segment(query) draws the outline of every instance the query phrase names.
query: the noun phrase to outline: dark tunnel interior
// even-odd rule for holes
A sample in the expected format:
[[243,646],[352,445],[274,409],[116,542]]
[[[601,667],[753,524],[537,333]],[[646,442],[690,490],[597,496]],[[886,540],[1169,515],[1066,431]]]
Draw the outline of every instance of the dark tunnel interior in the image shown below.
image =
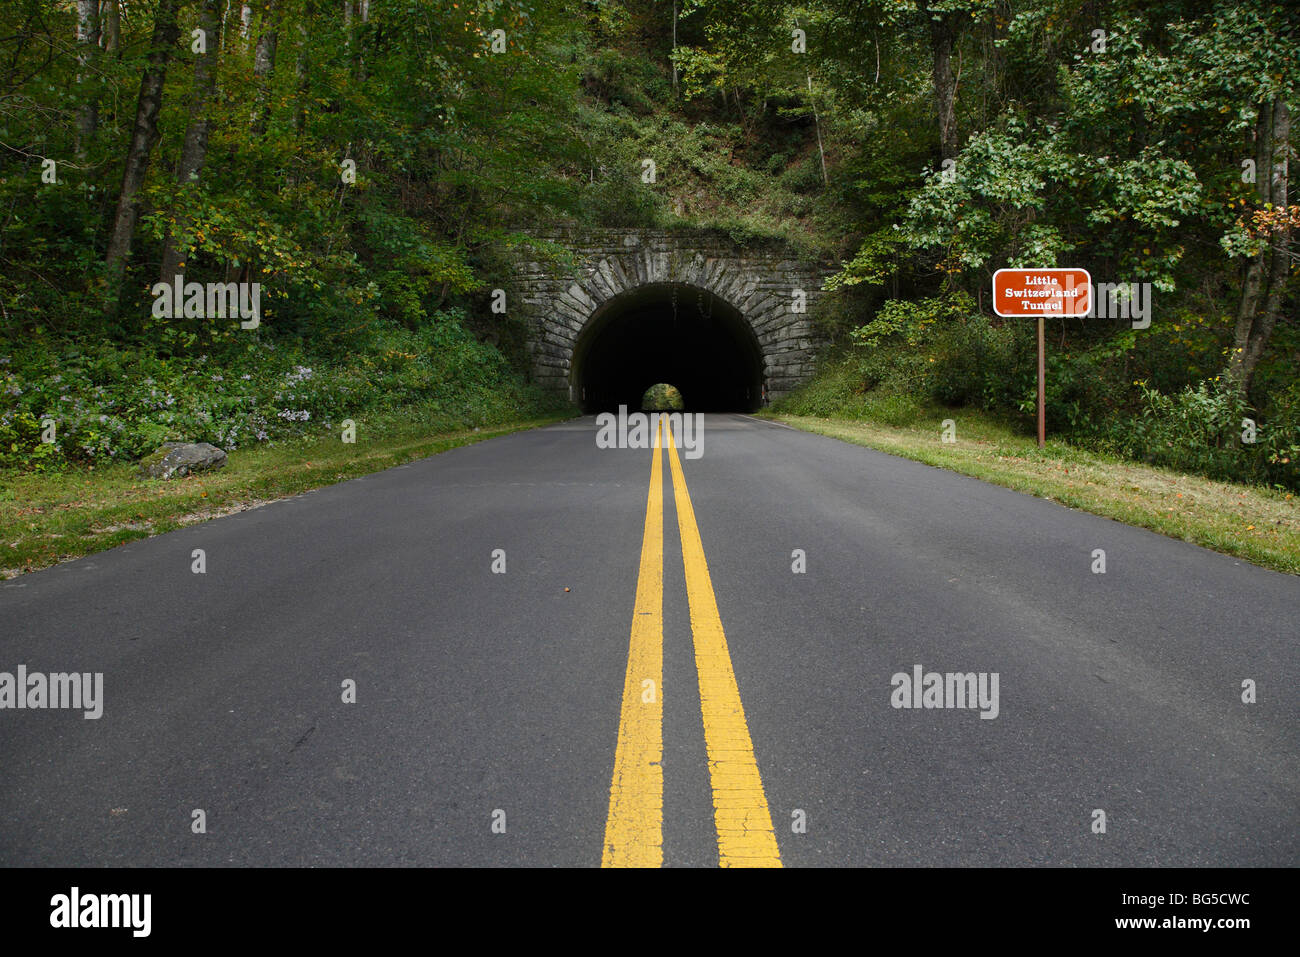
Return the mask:
[[619,405],[638,410],[645,391],[655,383],[668,383],[680,389],[688,411],[753,411],[760,406],[763,371],[761,349],[750,327],[737,308],[705,290],[682,284],[653,284],[628,291],[603,304],[586,324],[575,347],[572,371],[576,397],[586,413],[616,411]]

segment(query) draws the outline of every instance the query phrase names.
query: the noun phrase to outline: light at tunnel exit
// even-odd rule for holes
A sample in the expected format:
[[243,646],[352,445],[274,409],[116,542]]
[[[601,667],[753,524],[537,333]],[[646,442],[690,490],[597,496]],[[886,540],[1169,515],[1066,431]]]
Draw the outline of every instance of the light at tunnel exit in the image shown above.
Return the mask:
[[682,284],[654,284],[633,289],[603,304],[586,323],[574,349],[572,379],[575,397],[587,413],[616,410],[621,404],[638,410],[648,389],[657,384],[671,384],[679,390],[687,411],[755,411],[761,402],[763,369],[761,350],[750,325],[736,308],[705,290]]
[[649,388],[642,397],[641,409],[647,411],[678,411],[686,408],[680,391],[675,386],[665,383],[657,383]]

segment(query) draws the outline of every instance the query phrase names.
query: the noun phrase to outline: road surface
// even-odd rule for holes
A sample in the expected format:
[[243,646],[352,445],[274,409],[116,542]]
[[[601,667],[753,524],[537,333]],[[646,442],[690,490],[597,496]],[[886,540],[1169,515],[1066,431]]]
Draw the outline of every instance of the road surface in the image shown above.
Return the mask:
[[[1229,557],[928,466],[739,415],[707,415],[699,459],[667,449],[598,449],[592,417],[492,440],[91,556],[0,584],[0,673],[103,673],[102,717],[75,710],[0,709],[0,865],[776,865],[1291,865],[1300,860],[1299,582]],[[929,703],[964,704],[949,691],[981,687],[989,694],[962,707],[895,707],[917,670],[955,675]],[[1094,573],[1094,549],[1105,550],[1106,573]]]

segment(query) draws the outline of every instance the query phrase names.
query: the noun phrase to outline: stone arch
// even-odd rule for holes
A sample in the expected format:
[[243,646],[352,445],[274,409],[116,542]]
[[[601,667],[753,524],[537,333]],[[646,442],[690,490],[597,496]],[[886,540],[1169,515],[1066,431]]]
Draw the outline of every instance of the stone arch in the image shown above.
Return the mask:
[[575,368],[575,353],[590,322],[600,322],[623,296],[648,295],[644,290],[673,288],[697,290],[738,313],[757,345],[759,365],[771,397],[778,397],[811,376],[817,339],[811,321],[826,268],[798,261],[785,245],[778,243],[741,247],[725,236],[697,231],[628,229],[539,233],[533,235],[570,251],[572,267],[519,259],[514,283],[528,313],[534,380],[581,403],[582,353]]

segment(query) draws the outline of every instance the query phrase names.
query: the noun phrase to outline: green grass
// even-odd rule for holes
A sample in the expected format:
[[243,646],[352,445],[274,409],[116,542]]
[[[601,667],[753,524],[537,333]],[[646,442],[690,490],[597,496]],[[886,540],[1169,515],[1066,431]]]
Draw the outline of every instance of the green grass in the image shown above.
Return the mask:
[[[890,422],[769,413],[765,415],[796,427],[936,466],[1200,545],[1281,572],[1300,575],[1300,502],[1289,492],[1203,478],[1084,451],[1049,439],[1044,450],[1004,421],[975,410],[935,410],[913,405],[908,409],[891,409]],[[956,442],[942,442],[942,419],[955,420]],[[908,424],[898,424],[906,415]]]
[[298,440],[232,451],[223,469],[168,481],[141,479],[134,464],[120,463],[48,473],[0,471],[0,578],[7,578],[198,522],[404,463],[478,441],[567,419],[567,412],[480,429],[432,432],[409,425],[359,431],[356,444],[344,444],[337,434],[308,436]]

